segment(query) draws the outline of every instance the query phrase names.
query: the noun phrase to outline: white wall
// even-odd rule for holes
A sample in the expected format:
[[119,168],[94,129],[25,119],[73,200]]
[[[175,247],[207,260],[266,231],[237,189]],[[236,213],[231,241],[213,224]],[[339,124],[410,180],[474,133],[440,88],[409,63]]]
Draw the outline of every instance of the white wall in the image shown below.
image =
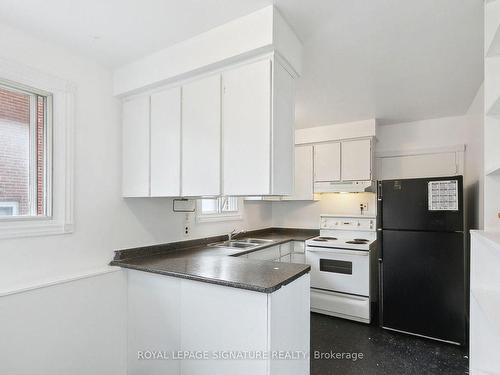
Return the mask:
[[0,298],[0,374],[27,375],[37,374],[42,375],[67,374],[124,375],[126,371],[126,321],[124,312],[126,308],[126,293],[124,280],[125,274],[119,271],[88,278]]
[[320,214],[335,214],[356,215],[360,214],[359,207],[360,203],[368,203],[368,211],[365,212],[366,215],[376,215],[376,193],[350,193],[346,194],[338,193],[327,193],[320,195],[320,200],[316,202],[302,202],[304,201],[289,202],[285,201],[273,202],[273,225],[279,227],[306,228],[319,228]]
[[[184,239],[183,228],[185,215],[172,213],[172,199],[125,199],[120,198],[121,164],[120,104],[112,95],[111,73],[92,62],[72,55],[59,48],[43,42],[0,23],[0,57],[23,64],[76,83],[75,170],[75,233],[65,235],[4,240],[0,240],[0,296],[13,290],[73,277],[102,269],[112,258],[115,249]],[[0,297],[2,307],[9,306],[8,319],[0,318],[1,342],[7,342],[17,335],[19,340],[26,335],[26,344],[37,350],[42,347],[47,358],[38,362],[40,366],[33,373],[57,373],[78,374],[99,373],[120,374],[123,369],[123,358],[115,355],[115,347],[122,345],[123,338],[120,330],[100,330],[107,319],[110,327],[115,327],[115,319],[120,320],[124,311],[121,300],[116,294],[117,285],[96,281],[85,285],[76,281],[64,285],[64,290],[56,286],[24,293]],[[192,220],[191,238],[226,233],[232,228],[247,229],[266,227],[271,224],[271,206],[261,202],[249,202],[245,207],[245,220],[233,222],[197,224]],[[3,370],[4,363],[17,360],[20,365],[32,359],[26,359],[27,351],[16,345],[17,351],[7,353],[12,357],[8,362],[4,358],[7,352],[0,347],[0,373],[15,373]],[[60,309],[53,318],[61,323],[61,330],[51,329],[50,305],[56,300]],[[56,367],[61,353],[68,356],[64,361],[75,361],[71,371],[58,371]],[[88,344],[83,359],[75,358],[82,353],[75,351],[73,359],[71,347],[81,348],[81,342]],[[99,358],[91,372],[84,362],[87,357]],[[48,327],[41,327],[45,322],[39,316],[42,311]],[[65,333],[69,322],[74,322],[74,327]],[[31,327],[35,330],[29,335],[24,327]],[[103,345],[93,345],[94,341],[99,341],[100,334]],[[116,312],[116,316],[105,314],[106,310]],[[66,299],[71,288],[72,298]],[[30,350],[27,357],[37,354]],[[89,298],[94,294],[103,298]],[[98,316],[100,320],[98,325],[94,323]],[[77,306],[84,306],[80,313]],[[19,308],[19,314],[11,313]]]
[[377,137],[378,141],[376,147],[377,152],[390,151],[398,151],[440,148],[459,145],[466,145],[464,176],[465,197],[468,207],[468,222],[471,229],[483,227],[482,189],[483,161],[483,138],[482,101],[482,86],[478,92],[466,115],[390,125],[379,126],[377,130]]
[[[464,178],[466,199],[468,208],[468,221],[470,229],[483,227],[483,180],[483,126],[482,113],[483,99],[481,86],[466,115],[390,125],[377,126],[377,136],[376,151],[402,151],[441,148],[459,145],[466,145],[465,160],[465,174]],[[359,214],[359,203],[369,202],[369,212],[376,213],[376,199],[375,194],[322,194],[319,202],[273,202],[273,225],[294,227],[317,228],[319,224],[319,216],[324,213]]]
[[[70,55],[59,49],[29,37],[14,30],[0,25],[0,56],[35,68],[77,83],[75,142],[75,233],[67,235],[7,240],[0,241],[0,291],[20,284],[35,283],[40,280],[67,275],[106,265],[111,259],[115,249],[183,239],[184,215],[172,213],[172,199],[122,199],[120,195],[121,146],[120,104],[112,95],[112,84],[110,72],[93,63]],[[231,228],[258,228],[266,226],[270,223],[271,208],[260,202],[250,202],[246,207],[246,216],[244,221],[193,225],[191,237],[199,237],[227,232]]]

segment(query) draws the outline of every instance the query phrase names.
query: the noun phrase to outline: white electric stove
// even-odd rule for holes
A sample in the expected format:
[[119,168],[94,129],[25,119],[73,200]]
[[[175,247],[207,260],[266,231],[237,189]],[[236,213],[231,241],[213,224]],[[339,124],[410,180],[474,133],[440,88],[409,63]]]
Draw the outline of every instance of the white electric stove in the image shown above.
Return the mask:
[[370,324],[370,256],[376,245],[376,218],[372,216],[355,216],[321,215],[320,230],[320,236],[306,241],[306,261],[311,267],[311,311],[354,320]]

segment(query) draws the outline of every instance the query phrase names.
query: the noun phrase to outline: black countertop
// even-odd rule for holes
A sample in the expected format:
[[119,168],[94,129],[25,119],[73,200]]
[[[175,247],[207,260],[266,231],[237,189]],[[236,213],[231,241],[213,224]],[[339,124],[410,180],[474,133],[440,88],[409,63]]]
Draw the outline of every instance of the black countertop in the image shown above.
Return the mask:
[[304,241],[319,234],[318,230],[283,228],[270,228],[256,231],[250,231],[240,235],[236,238],[253,238],[266,239],[274,241],[248,249],[238,249],[207,246],[212,243],[227,240],[227,236],[221,236],[122,250],[115,251],[115,258],[110,264],[115,266],[194,280],[266,293],[271,293],[310,271],[310,265],[256,260],[236,257],[244,254],[291,241]]

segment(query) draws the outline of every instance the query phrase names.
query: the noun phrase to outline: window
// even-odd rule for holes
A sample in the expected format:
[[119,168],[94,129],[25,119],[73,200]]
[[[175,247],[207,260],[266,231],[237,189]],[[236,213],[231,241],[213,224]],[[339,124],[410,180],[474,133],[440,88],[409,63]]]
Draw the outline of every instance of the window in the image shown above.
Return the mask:
[[50,111],[51,94],[17,85],[0,83],[0,220],[10,219],[18,217],[47,217],[51,215],[50,196],[50,182],[48,173],[50,169],[48,165],[49,157]]
[[197,207],[197,217],[198,221],[213,221],[236,220],[242,219],[242,203],[238,197],[220,197],[218,198],[206,198],[198,200]]
[[33,236],[42,236],[69,233],[73,231],[73,205],[74,144],[75,100],[76,85],[71,82],[26,66],[20,63],[0,58],[0,239]]

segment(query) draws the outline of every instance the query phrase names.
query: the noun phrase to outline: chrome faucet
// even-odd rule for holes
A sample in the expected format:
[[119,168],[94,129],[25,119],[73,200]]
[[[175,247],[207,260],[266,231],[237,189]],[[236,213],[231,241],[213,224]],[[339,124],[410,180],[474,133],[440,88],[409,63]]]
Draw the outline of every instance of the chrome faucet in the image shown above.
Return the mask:
[[236,229],[233,229],[230,233],[229,231],[228,237],[228,241],[231,241],[233,238],[234,237],[238,235],[247,232],[244,230],[236,231]]

